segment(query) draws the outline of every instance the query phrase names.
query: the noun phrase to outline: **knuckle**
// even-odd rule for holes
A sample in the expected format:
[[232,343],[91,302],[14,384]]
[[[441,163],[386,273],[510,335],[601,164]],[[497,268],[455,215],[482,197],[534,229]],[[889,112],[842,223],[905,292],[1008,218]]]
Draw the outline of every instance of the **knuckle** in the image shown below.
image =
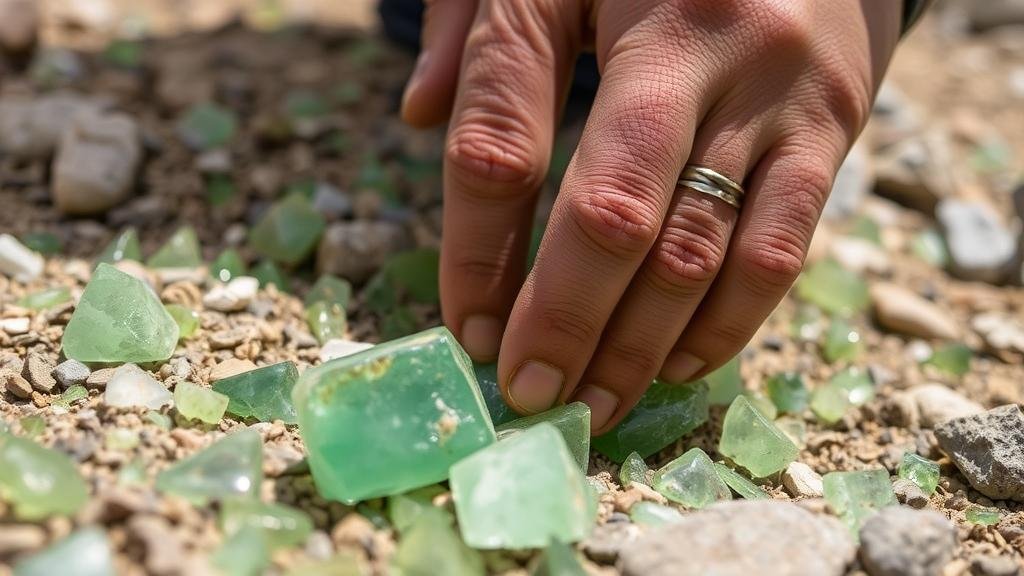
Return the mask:
[[601,330],[599,324],[591,314],[581,308],[579,304],[566,303],[545,306],[539,313],[538,324],[542,334],[559,341],[564,342],[575,349],[588,349],[599,339]]
[[712,281],[722,266],[727,242],[727,232],[725,224],[714,216],[708,209],[690,205],[672,217],[658,241],[652,253],[650,264],[656,277],[666,290],[691,292],[694,286],[704,286]]
[[458,273],[460,277],[470,281],[476,279],[488,281],[503,277],[506,273],[508,263],[505,259],[497,258],[492,254],[470,253],[454,257],[453,266]]
[[[636,185],[626,184],[609,187],[606,180],[603,186],[580,186],[591,191],[578,193],[568,204],[569,219],[588,244],[600,251],[616,257],[633,257],[647,253],[660,231],[661,212],[655,207],[652,192],[636,193]],[[621,181],[621,177],[614,178]]]
[[[519,193],[524,189],[532,191],[539,188],[543,180],[547,167],[528,135],[531,131],[511,115],[480,112],[475,119],[472,113],[451,132],[446,150],[445,159],[450,175],[465,184],[464,189],[469,193],[488,197],[501,196],[511,193]],[[500,184],[497,186],[480,186],[481,183]]]
[[643,338],[616,338],[603,347],[601,352],[606,358],[609,366],[615,366],[617,374],[624,375],[624,378],[616,378],[616,382],[610,382],[608,387],[622,387],[623,380],[632,381],[644,379],[657,373],[661,365],[661,360],[652,353],[660,348]]
[[802,269],[806,250],[803,243],[781,228],[770,232],[753,234],[737,247],[737,255],[747,288],[760,296],[773,296],[778,292],[787,290],[797,278]]

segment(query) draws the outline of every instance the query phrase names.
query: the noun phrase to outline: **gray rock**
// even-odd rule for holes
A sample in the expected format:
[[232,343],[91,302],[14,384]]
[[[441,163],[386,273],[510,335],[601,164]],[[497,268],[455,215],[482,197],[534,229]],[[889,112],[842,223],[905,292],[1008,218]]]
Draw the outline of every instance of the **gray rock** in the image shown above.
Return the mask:
[[899,478],[893,484],[893,490],[898,501],[903,504],[915,509],[921,509],[928,505],[929,501],[928,497],[919,486],[909,479]]
[[55,367],[51,374],[56,381],[65,389],[75,385],[84,385],[86,381],[91,373],[90,369],[84,364],[76,360],[66,360]]
[[921,425],[927,428],[933,428],[951,419],[964,417],[982,413],[984,409],[981,405],[967,398],[955,391],[943,385],[934,383],[917,386],[907,392],[916,404]]
[[955,189],[955,180],[948,167],[953,154],[948,136],[940,132],[933,132],[928,134],[905,138],[886,149],[875,161],[875,189],[880,195],[930,215],[942,199],[953,197]]
[[353,202],[349,196],[330,184],[324,183],[318,183],[316,187],[313,202],[314,208],[327,218],[332,220],[346,217],[351,215],[353,211]]
[[685,516],[679,523],[651,530],[634,545],[621,550],[618,566],[625,576],[749,576],[753,574],[771,574],[775,576],[840,576],[856,555],[856,548],[847,530],[835,518],[814,514],[795,504],[769,500],[739,500],[715,504],[708,508]]
[[943,229],[950,256],[952,272],[959,277],[968,280],[995,283],[1006,277],[1016,255],[1017,243],[1015,235],[1003,225],[995,211],[988,204],[952,199],[942,201],[936,210],[936,215]]
[[851,149],[837,174],[832,190],[825,205],[822,216],[827,219],[834,220],[840,220],[851,217],[857,213],[864,199],[869,194],[871,183],[871,174],[870,159],[864,148],[864,144],[858,144]]
[[944,516],[934,511],[916,511],[903,507],[893,506],[884,509],[867,520],[860,532],[860,560],[870,576],[938,576],[947,562],[951,560],[957,543],[954,527]]
[[136,122],[127,115],[86,112],[77,114],[71,127],[63,134],[58,152],[53,164],[53,192],[55,205],[63,212],[69,214],[95,214],[102,213],[126,200],[130,194],[142,154]]
[[639,526],[626,522],[610,522],[596,526],[592,532],[582,543],[582,550],[588,557],[596,562],[607,564],[613,563],[618,559],[621,552],[633,544],[639,537],[641,533]]
[[383,221],[356,221],[335,223],[328,227],[320,243],[317,258],[317,268],[321,274],[334,274],[356,283],[365,281],[385,262],[389,255],[410,246],[411,239],[404,227],[395,223]]
[[63,133],[70,126],[72,119],[81,112],[99,109],[96,102],[74,94],[63,92],[59,92],[30,99],[13,97],[0,98],[0,151],[21,158],[42,158],[52,154]]
[[226,174],[231,171],[233,164],[231,155],[228,150],[222,148],[218,148],[201,153],[196,159],[195,162],[196,169],[203,174],[218,175]]
[[999,407],[977,415],[951,420],[935,428],[936,437],[941,447],[950,457],[975,489],[992,499],[1012,499],[1024,503],[1024,413],[1018,405],[1011,404]]

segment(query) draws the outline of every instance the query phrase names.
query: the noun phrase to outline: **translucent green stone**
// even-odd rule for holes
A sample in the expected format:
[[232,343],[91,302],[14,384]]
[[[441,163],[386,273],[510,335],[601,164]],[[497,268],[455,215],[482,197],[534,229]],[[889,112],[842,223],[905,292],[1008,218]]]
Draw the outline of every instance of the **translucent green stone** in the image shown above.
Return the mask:
[[337,304],[333,304],[323,301],[318,301],[306,308],[306,319],[311,331],[321,345],[332,339],[343,339],[346,335],[348,324],[344,308]]
[[869,374],[865,371],[855,367],[852,367],[835,374],[829,381],[829,385],[835,386],[846,391],[850,403],[855,406],[860,406],[872,400],[875,396],[875,389],[874,384]]
[[654,454],[705,423],[708,418],[708,385],[703,381],[687,385],[672,385],[654,381],[648,390],[631,412],[612,430],[592,440],[593,448],[615,462],[622,462],[630,453],[635,451],[645,458]]
[[825,336],[825,340],[822,349],[823,355],[828,362],[835,362],[841,360],[854,361],[860,354],[863,347],[860,334],[843,318],[837,316],[832,322]]
[[803,300],[819,307],[828,313],[848,315],[865,310],[871,302],[866,282],[856,274],[845,269],[833,260],[824,260],[810,266],[803,272],[796,285],[796,293]]
[[352,296],[352,287],[349,282],[332,275],[326,274],[319,277],[307,294],[304,303],[308,307],[318,302],[324,302],[338,305],[343,309],[347,309]]
[[815,306],[806,304],[799,306],[791,321],[790,328],[790,333],[793,338],[800,342],[817,342],[822,333],[824,317],[819,308]]
[[998,524],[1003,514],[996,508],[973,505],[967,508],[964,513],[966,521],[975,524],[986,526],[990,526]]
[[743,392],[743,394],[751,405],[752,406],[769,420],[774,420],[778,415],[778,410],[772,401],[768,398],[758,393],[750,391]]
[[196,268],[202,265],[203,261],[199,242],[194,229],[189,226],[183,226],[176,231],[165,243],[162,247],[147,260],[147,266],[151,268]]
[[177,131],[183,142],[191,148],[198,150],[205,150],[225,146],[233,139],[237,128],[237,121],[233,112],[211,103],[203,103],[192,106],[178,122]]
[[832,425],[842,419],[846,412],[852,405],[849,400],[849,395],[847,391],[830,383],[817,387],[812,394],[810,406],[812,411],[819,420]]
[[972,350],[963,344],[956,343],[946,345],[936,349],[928,359],[922,363],[933,366],[942,372],[955,376],[962,376],[970,370],[970,363],[973,356]]
[[553,542],[545,548],[530,576],[588,576],[588,572],[583,568],[578,555],[574,548],[562,542]]
[[318,119],[330,113],[330,107],[326,99],[322,96],[312,91],[305,89],[297,89],[289,92],[286,96],[283,108],[286,115],[294,122],[300,122],[306,120],[313,120]]
[[623,462],[620,468],[619,477],[620,482],[623,487],[628,487],[632,481],[642,484],[649,485],[648,475],[649,469],[643,458],[636,452],[632,452]]
[[435,508],[426,511],[418,516],[415,522],[403,535],[392,561],[391,573],[395,576],[424,576],[432,574],[451,576],[482,576],[485,572],[484,561],[480,554],[463,543],[453,528],[450,516]]
[[24,296],[17,301],[17,305],[24,308],[35,310],[45,310],[70,301],[71,297],[70,291],[67,287],[61,286],[42,290]]
[[247,274],[247,268],[245,262],[237,251],[233,249],[226,249],[217,256],[210,268],[210,275],[214,278],[222,282],[227,282],[234,278]]
[[415,302],[426,303],[435,303],[439,301],[439,284],[438,280],[439,262],[439,255],[438,250],[427,248],[399,253],[393,256],[383,265],[382,272],[390,282]]
[[878,223],[869,217],[865,216],[859,216],[854,221],[848,231],[847,235],[856,238],[866,240],[876,245],[881,246],[882,241],[881,236],[881,229]]
[[261,219],[250,231],[249,240],[250,246],[258,253],[277,262],[289,265],[296,265],[305,260],[314,249],[326,225],[323,216],[313,208],[308,199],[298,194],[292,194],[270,207]]
[[142,63],[144,49],[141,42],[131,40],[119,39],[115,39],[109,43],[102,53],[103,59],[113,65],[121,68],[134,69],[140,67]]
[[201,451],[174,464],[160,473],[156,479],[157,490],[180,496],[197,504],[234,497],[257,497],[262,479],[262,439],[257,431],[250,429],[244,429],[227,436]]
[[173,422],[169,416],[156,411],[151,411],[146,413],[145,417],[148,421],[165,430],[170,430],[173,426]]
[[220,517],[220,527],[225,534],[232,535],[247,527],[256,528],[262,530],[271,549],[286,548],[302,544],[312,531],[313,525],[310,516],[303,511],[282,504],[262,502],[258,500],[245,498],[229,498],[222,503]]
[[381,337],[388,340],[398,339],[414,333],[418,327],[418,322],[412,311],[407,306],[400,306],[390,311],[381,319],[380,328]]
[[14,576],[54,576],[59,574],[78,576],[114,576],[115,572],[110,545],[104,530],[96,527],[83,527],[45,549],[15,564],[13,571]]
[[728,405],[739,395],[743,393],[744,387],[740,372],[740,365],[738,356],[705,377],[709,387],[708,400],[711,405]]
[[680,522],[684,517],[677,509],[667,506],[651,502],[642,501],[636,503],[631,507],[629,512],[630,518],[635,524],[653,527],[672,524]]
[[210,556],[210,564],[219,569],[221,574],[225,576],[258,576],[264,573],[265,568],[270,565],[270,547],[266,538],[265,531],[256,527],[246,526],[228,537],[216,551]]
[[285,576],[366,576],[356,557],[352,554],[343,552],[335,555],[327,560],[316,562],[308,562],[299,564],[293,567],[287,572]]
[[81,298],[64,332],[62,346],[65,357],[83,362],[146,362],[167,360],[173,354],[178,338],[178,326],[149,287],[136,278],[107,264],[100,264],[96,269]]
[[699,509],[721,500],[731,500],[732,496],[729,488],[717,473],[713,463],[704,451],[699,448],[693,448],[655,472],[652,487],[670,500],[694,509]]
[[913,237],[910,244],[911,252],[920,259],[929,264],[936,267],[943,268],[948,264],[949,258],[948,252],[944,241],[941,235],[935,230],[930,229],[922,232]]
[[272,284],[279,290],[283,292],[290,292],[290,283],[287,278],[271,260],[262,260],[254,266],[250,272],[250,276],[257,278],[262,289]]
[[233,178],[227,174],[210,174],[205,179],[205,188],[206,196],[211,206],[215,207],[224,205],[231,201],[236,195],[236,187]]
[[806,444],[807,426],[802,418],[790,416],[782,416],[775,421],[776,426],[786,434],[797,446],[803,448]]
[[921,488],[925,494],[930,495],[934,493],[938,485],[940,478],[940,468],[938,463],[911,452],[907,452],[903,456],[898,468],[898,474],[899,478],[909,480]]
[[586,473],[589,463],[590,441],[590,409],[586,404],[579,402],[574,402],[567,405],[557,407],[542,413],[521,418],[505,424],[497,428],[498,439],[504,439],[542,422],[547,422],[555,426],[561,433],[574,458],[579,465],[582,472]]
[[755,477],[762,478],[783,470],[787,465],[795,460],[799,451],[795,445],[775,424],[754,408],[744,396],[739,396],[731,404],[724,418],[722,433],[718,449],[721,454],[747,470]]
[[827,502],[856,538],[865,520],[883,508],[897,503],[887,471],[883,469],[875,470],[827,473],[823,478],[824,496]]
[[199,317],[198,313],[180,304],[166,304],[165,309],[177,325],[179,333],[179,339],[184,340],[192,336],[199,327]]
[[808,406],[810,394],[801,375],[794,372],[779,373],[771,378],[766,383],[767,394],[780,413],[798,414],[804,411]]
[[88,397],[88,391],[83,385],[72,385],[61,394],[60,401],[69,406],[78,401]]
[[30,440],[0,433],[0,497],[14,507],[14,515],[21,520],[39,520],[55,515],[70,516],[79,510],[88,497],[88,490],[73,461],[63,453],[43,447]]
[[738,495],[745,499],[765,499],[769,497],[765,491],[735,470],[721,463],[714,463],[715,470],[722,481]]
[[474,548],[493,549],[507,548],[515,549],[544,547],[552,541],[574,542],[587,537],[596,520],[596,502],[589,497],[590,487],[557,428],[547,423],[541,423],[471,455],[452,465],[450,483],[461,532],[465,541]]
[[116,451],[125,451],[130,450],[138,446],[140,442],[139,435],[134,431],[128,429],[116,428],[106,432],[104,439],[104,444],[108,449]]
[[49,232],[34,232],[23,235],[19,239],[26,247],[33,251],[46,255],[52,255],[61,253],[63,249],[62,241],[54,234]]
[[495,434],[467,356],[447,328],[436,328],[313,367],[304,373],[292,393],[302,436],[309,454],[309,464],[322,497],[350,501],[395,494],[446,479],[450,465],[495,441]]
[[298,370],[292,362],[287,361],[263,367],[217,381],[213,385],[213,390],[227,396],[229,400],[226,412],[240,418],[254,418],[263,422],[280,420],[287,424],[293,424],[297,422],[295,407],[292,401],[292,391],[298,379]]
[[179,413],[186,418],[199,420],[206,423],[215,424],[219,423],[224,414],[230,399],[225,395],[204,387],[185,381],[176,384],[174,392],[174,400],[175,406]]
[[19,424],[22,430],[23,435],[28,438],[34,438],[42,434],[45,429],[45,419],[40,415],[34,415],[26,416],[19,419]]
[[474,369],[478,385],[484,399],[493,424],[498,426],[519,418],[518,414],[507,405],[498,386],[497,363],[489,364],[474,364]]
[[105,263],[112,264],[124,260],[132,260],[137,262],[141,262],[143,258],[141,248],[136,230],[133,228],[127,228],[112,240],[100,254],[97,258],[97,263]]
[[[425,510],[434,508],[433,499],[447,491],[439,485],[431,485],[402,494],[392,496],[388,498],[388,515],[392,524],[399,533],[403,533],[414,525],[416,520]],[[444,509],[442,513],[449,514]]]
[[146,463],[142,460],[137,458],[121,466],[118,472],[118,484],[124,486],[135,486],[144,484],[147,480]]

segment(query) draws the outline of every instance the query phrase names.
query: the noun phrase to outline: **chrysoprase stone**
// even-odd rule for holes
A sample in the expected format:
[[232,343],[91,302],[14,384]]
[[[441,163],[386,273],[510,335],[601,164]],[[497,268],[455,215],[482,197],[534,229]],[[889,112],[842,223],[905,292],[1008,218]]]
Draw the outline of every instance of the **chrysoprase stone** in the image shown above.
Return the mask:
[[223,501],[221,506],[220,521],[221,529],[225,534],[232,535],[246,527],[251,527],[263,530],[267,543],[272,549],[292,547],[302,544],[313,530],[312,519],[303,511],[282,504],[262,502],[256,499],[244,498],[231,498]]
[[147,265],[151,268],[195,268],[201,266],[203,262],[200,246],[195,231],[189,226],[184,226],[176,231],[165,243],[162,247],[147,260]]
[[424,576],[430,574],[441,574],[453,576],[482,576],[485,572],[484,561],[480,554],[463,543],[454,529],[450,515],[446,515],[439,508],[425,510],[407,530],[403,535],[392,561],[391,572],[395,576]]
[[1002,515],[999,509],[984,506],[972,505],[967,508],[964,513],[966,522],[986,526],[990,526],[998,524]]
[[45,310],[72,300],[70,290],[66,287],[61,286],[42,290],[24,296],[17,301],[18,306],[34,310]]
[[55,234],[48,232],[31,232],[23,235],[19,238],[23,245],[30,250],[46,255],[52,255],[61,253],[63,249],[63,243]]
[[883,508],[897,503],[887,471],[883,469],[828,473],[823,478],[824,496],[829,505],[846,525],[855,537],[866,519]]
[[828,362],[835,362],[841,360],[854,361],[860,354],[863,346],[859,332],[843,318],[837,316],[832,322],[825,336],[825,341],[822,348],[823,355]]
[[179,336],[178,326],[151,289],[138,279],[107,264],[100,264],[95,271],[65,329],[62,341],[63,352],[67,358],[85,362],[146,362],[167,360],[173,353]]
[[622,462],[630,453],[635,451],[645,458],[657,452],[705,423],[708,418],[708,385],[703,381],[688,385],[672,385],[654,381],[648,390],[629,414],[612,430],[591,440],[593,448],[615,462]]
[[912,253],[922,260],[938,268],[943,268],[947,265],[949,258],[948,252],[944,241],[941,235],[935,229],[929,229],[922,232],[911,239],[910,246]]
[[84,504],[88,496],[88,490],[74,462],[65,454],[41,446],[33,441],[4,433],[0,435],[0,497],[11,505],[17,518],[25,520],[40,520],[53,515],[71,516]]
[[583,568],[578,555],[574,548],[562,542],[553,542],[545,548],[533,570],[529,576],[588,576],[588,572]]
[[474,364],[474,370],[479,388],[482,394],[492,421],[496,427],[519,418],[518,414],[507,405],[502,395],[498,384],[497,367],[496,363],[488,364]]
[[[399,533],[403,533],[413,525],[422,512],[430,508],[434,508],[433,499],[447,491],[439,485],[434,484],[402,494],[392,496],[388,498],[388,515],[393,526],[397,529]],[[441,509],[443,513],[450,515],[446,510]]]
[[580,466],[581,471],[585,473],[589,463],[590,441],[590,409],[586,404],[579,402],[574,402],[567,405],[557,407],[539,414],[529,416],[512,421],[497,428],[498,439],[504,439],[542,422],[547,422],[555,426],[561,433],[574,458]]
[[492,549],[507,548],[514,549],[543,547],[553,541],[574,542],[587,537],[596,520],[596,503],[590,496],[590,487],[557,428],[545,421],[469,456],[452,465],[450,483],[463,539],[474,548]]
[[249,236],[250,246],[258,253],[277,262],[292,265],[302,263],[315,247],[326,225],[323,216],[317,212],[306,198],[299,194],[291,194],[269,208],[262,218],[252,229]]
[[255,265],[250,272],[250,276],[257,278],[261,288],[265,288],[270,285],[274,285],[279,291],[288,292],[290,289],[290,283],[287,278],[271,260],[263,260]]
[[775,421],[776,426],[792,440],[794,444],[801,448],[806,446],[807,426],[803,419],[799,417],[789,416],[782,416]]
[[677,523],[681,521],[684,517],[679,511],[671,507],[651,502],[642,501],[636,503],[631,507],[629,512],[630,518],[635,524],[654,527]]
[[220,253],[211,265],[210,270],[210,275],[214,278],[222,282],[229,282],[231,279],[246,275],[247,269],[245,262],[237,251],[233,249],[227,249]]
[[708,399],[711,405],[729,405],[735,398],[743,392],[744,388],[740,372],[740,366],[739,357],[737,356],[715,371],[705,377],[709,387]]
[[746,469],[755,477],[762,478],[782,470],[797,457],[799,451],[795,445],[775,424],[754,408],[744,396],[738,396],[730,406],[724,418],[722,433],[719,444],[719,453]]
[[628,487],[631,482],[636,482],[642,484],[649,485],[648,473],[649,469],[643,458],[637,452],[632,452],[623,462],[620,467],[619,478],[620,482],[623,487]]
[[655,472],[652,487],[670,500],[694,509],[703,508],[717,501],[733,499],[730,490],[715,469],[714,464],[705,452],[699,448],[693,448]]
[[186,418],[195,419],[212,424],[217,424],[223,416],[230,400],[227,396],[207,388],[185,381],[176,384],[174,392],[174,400],[175,406],[179,413]]
[[856,274],[847,270],[833,260],[824,260],[810,266],[805,270],[796,284],[796,293],[803,300],[816,305],[827,312],[834,314],[848,315],[865,310],[871,302],[866,282]]
[[229,397],[227,413],[242,418],[254,418],[263,422],[280,420],[287,424],[297,423],[295,408],[292,402],[292,391],[298,378],[298,370],[292,362],[288,361],[263,367],[217,381],[213,385],[213,390]]
[[740,496],[745,499],[765,499],[769,497],[765,491],[735,470],[721,463],[716,462],[714,466],[717,473],[722,480],[731,490]]
[[179,330],[179,339],[183,340],[192,336],[199,327],[199,317],[198,313],[180,304],[166,304],[165,308],[177,325]]
[[847,392],[849,402],[854,406],[860,406],[872,400],[875,396],[875,389],[874,384],[869,374],[865,371],[855,367],[852,367],[835,374],[829,381],[829,385],[835,386]]
[[849,400],[849,394],[842,388],[827,383],[815,389],[812,394],[810,406],[816,417],[823,422],[830,424],[838,422],[852,405]]
[[898,474],[899,478],[910,480],[919,487],[920,487],[925,494],[930,495],[934,493],[938,485],[940,477],[940,468],[938,463],[911,452],[906,452],[903,456],[898,468]]
[[790,324],[790,333],[793,338],[800,342],[817,342],[823,330],[823,316],[819,308],[810,304],[805,304],[798,307]]
[[346,334],[348,325],[345,310],[339,304],[333,304],[323,301],[318,301],[309,306],[306,310],[306,319],[311,331],[321,345],[332,339],[343,339]]
[[142,261],[142,252],[137,233],[134,228],[128,228],[122,232],[112,240],[100,254],[97,258],[97,263],[105,263],[112,264],[124,260],[132,260],[138,262]]
[[233,497],[254,497],[258,494],[262,476],[262,439],[257,431],[250,429],[244,429],[227,436],[201,451],[172,465],[157,476],[156,487],[161,491],[177,495],[198,504]]
[[778,415],[778,410],[773,402],[768,398],[756,392],[751,391],[747,391],[743,394],[751,405],[753,407],[769,420],[774,420]]
[[955,376],[962,376],[970,370],[970,362],[973,356],[972,350],[963,344],[955,343],[936,348],[928,359],[924,361],[924,364],[933,366],[942,372]]
[[766,384],[767,394],[780,413],[799,414],[808,407],[810,394],[800,374],[792,372],[778,374],[770,378]]
[[259,528],[250,526],[244,526],[226,539],[216,551],[210,556],[210,563],[219,570],[223,576],[257,576],[264,573],[265,568],[270,565],[270,547],[267,541],[265,531]]
[[389,258],[387,262],[383,265],[380,273],[385,276],[388,282],[413,301],[423,303],[436,303],[439,299],[439,284],[438,280],[439,260],[439,252],[431,247],[399,253]]
[[335,304],[339,306],[344,310],[348,308],[352,293],[352,287],[349,282],[329,274],[324,274],[319,277],[307,294],[304,303],[308,307],[318,302],[325,302],[329,304]]
[[125,364],[115,370],[104,391],[104,403],[109,406],[118,407],[144,407],[156,410],[173,401],[173,395],[164,385],[156,380],[147,372],[133,364]]
[[446,328],[435,328],[398,340],[382,344],[359,353],[333,360],[305,371],[292,393],[313,476],[323,497],[348,501],[395,494],[446,479],[450,465],[495,441],[495,433],[466,354]]
[[110,545],[104,531],[96,527],[84,527],[45,549],[15,564],[13,572],[15,576],[53,576],[57,575],[90,576],[115,576]]
[[201,103],[191,107],[178,121],[177,126],[178,134],[186,145],[196,150],[206,150],[224,146],[232,140],[236,132],[237,122],[234,113],[230,110],[211,103]]

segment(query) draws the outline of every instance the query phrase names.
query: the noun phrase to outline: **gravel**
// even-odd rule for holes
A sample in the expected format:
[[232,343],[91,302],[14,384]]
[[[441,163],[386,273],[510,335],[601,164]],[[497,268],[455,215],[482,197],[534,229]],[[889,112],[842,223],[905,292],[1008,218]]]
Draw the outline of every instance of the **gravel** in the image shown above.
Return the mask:
[[896,506],[884,509],[867,520],[860,531],[860,559],[869,576],[934,576],[940,574],[943,568],[952,557],[956,546],[956,537],[954,528],[944,516],[934,511],[918,511]]
[[972,416],[951,420],[936,428],[935,433],[940,445],[976,490],[992,499],[1011,499],[1024,502],[1024,411],[1017,405],[1006,405]]

